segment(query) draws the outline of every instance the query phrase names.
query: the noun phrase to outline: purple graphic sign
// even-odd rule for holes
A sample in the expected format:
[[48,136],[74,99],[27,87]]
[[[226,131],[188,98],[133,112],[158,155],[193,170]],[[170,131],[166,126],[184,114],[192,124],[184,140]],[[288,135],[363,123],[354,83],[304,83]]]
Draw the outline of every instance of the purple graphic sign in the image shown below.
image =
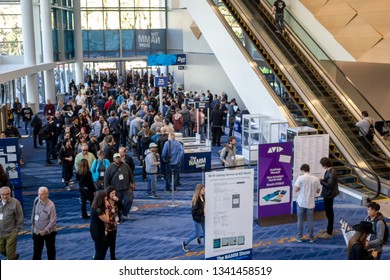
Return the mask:
[[263,218],[282,215],[291,214],[292,182],[292,142],[283,142],[281,143],[277,143],[263,144],[259,145],[258,174],[258,218]]

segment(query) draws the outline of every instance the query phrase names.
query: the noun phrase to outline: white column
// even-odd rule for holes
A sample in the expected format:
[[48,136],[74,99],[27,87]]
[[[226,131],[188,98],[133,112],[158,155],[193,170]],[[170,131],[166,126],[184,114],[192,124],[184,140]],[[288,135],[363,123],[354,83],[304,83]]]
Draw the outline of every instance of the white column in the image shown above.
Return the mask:
[[[52,30],[51,15],[51,9],[50,0],[40,0],[41,29],[42,31],[42,41],[43,63],[51,63],[54,61],[53,56]],[[55,70],[52,69],[44,71],[44,83],[45,89],[46,99],[51,99],[52,103],[56,103],[55,83],[54,78],[54,71]]]
[[[34,30],[33,11],[32,0],[21,0],[22,26],[23,47],[24,53],[24,66],[36,66],[35,45]],[[37,74],[31,74],[26,77],[26,87],[27,103],[34,103],[33,109],[34,113],[39,111],[39,102],[38,89]]]
[[83,72],[83,51],[82,40],[81,19],[81,11],[80,0],[74,0],[73,2],[74,20],[74,39],[75,61],[75,81],[77,86],[80,83],[84,83]]

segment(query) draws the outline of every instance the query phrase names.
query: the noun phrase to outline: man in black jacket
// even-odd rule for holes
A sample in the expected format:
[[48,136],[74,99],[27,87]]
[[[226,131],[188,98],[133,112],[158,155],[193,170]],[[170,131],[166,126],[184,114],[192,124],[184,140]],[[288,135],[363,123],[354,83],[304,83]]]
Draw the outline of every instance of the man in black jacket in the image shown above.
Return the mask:
[[324,179],[321,179],[320,182],[322,186],[322,190],[321,195],[324,199],[324,204],[326,215],[328,222],[327,228],[318,238],[327,239],[332,238],[333,231],[334,215],[333,206],[334,198],[339,194],[338,183],[338,177],[337,172],[332,166],[332,161],[328,158],[325,157],[320,160],[321,165],[326,171],[324,175]]
[[48,135],[46,139],[45,138],[46,146],[46,165],[53,165],[53,162],[50,161],[50,157],[54,154],[55,142],[57,136],[56,135],[56,129],[53,116],[48,116],[47,119],[47,126],[43,129],[45,129],[47,135]]
[[115,141],[113,136],[111,135],[109,135],[105,137],[105,140],[107,144],[105,148],[104,149],[104,153],[105,159],[109,160],[111,164],[114,160],[113,157],[116,152],[115,147]]
[[43,144],[42,138],[39,137],[39,132],[42,127],[42,121],[39,116],[38,114],[35,114],[31,122],[31,126],[33,129],[33,137],[34,149],[36,149],[38,148],[37,143],[37,138],[39,141],[39,145],[42,146]]
[[222,128],[224,121],[224,114],[222,110],[221,111],[221,106],[220,104],[216,104],[214,109],[212,110],[211,114],[211,118],[210,120],[212,128],[212,142],[213,146],[217,146],[215,145],[221,146],[220,140],[222,135]]

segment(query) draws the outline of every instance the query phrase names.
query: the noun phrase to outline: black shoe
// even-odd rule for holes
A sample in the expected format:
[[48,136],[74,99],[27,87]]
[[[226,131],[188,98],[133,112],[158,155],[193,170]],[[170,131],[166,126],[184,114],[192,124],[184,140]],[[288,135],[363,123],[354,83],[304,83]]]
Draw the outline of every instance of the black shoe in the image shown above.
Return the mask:
[[20,256],[19,253],[16,253],[15,260],[18,260]]
[[90,216],[88,215],[84,215],[80,217],[83,219],[90,219]]
[[50,161],[47,161],[46,164],[48,166],[54,165],[54,163]]
[[198,236],[196,240],[199,245],[201,244],[201,238],[199,237]]

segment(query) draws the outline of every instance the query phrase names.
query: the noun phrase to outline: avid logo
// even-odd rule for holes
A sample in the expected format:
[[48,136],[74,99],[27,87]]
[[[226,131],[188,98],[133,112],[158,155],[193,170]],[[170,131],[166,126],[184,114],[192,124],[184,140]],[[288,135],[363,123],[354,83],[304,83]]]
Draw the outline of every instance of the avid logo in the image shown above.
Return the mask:
[[268,154],[273,153],[278,153],[283,151],[283,148],[281,147],[270,147],[268,150],[267,154],[268,152]]
[[197,168],[202,168],[206,166],[206,158],[198,158],[194,156],[191,156],[189,160],[189,166],[195,166]]

